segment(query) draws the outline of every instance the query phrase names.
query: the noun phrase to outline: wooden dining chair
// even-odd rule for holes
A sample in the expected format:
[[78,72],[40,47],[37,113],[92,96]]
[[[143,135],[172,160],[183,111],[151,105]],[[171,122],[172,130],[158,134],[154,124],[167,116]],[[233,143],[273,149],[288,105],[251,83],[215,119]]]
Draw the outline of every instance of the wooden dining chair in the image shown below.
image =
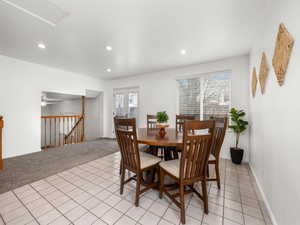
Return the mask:
[[[143,181],[143,172],[148,171],[152,171],[152,176],[154,177],[157,170],[160,159],[150,154],[145,153],[139,151],[137,140],[136,127],[136,123],[135,118],[129,119],[122,119],[114,118],[115,130],[116,135],[118,143],[120,148],[121,154],[121,167],[120,192],[121,196],[123,193],[124,185],[132,180],[136,180],[136,190],[135,205],[138,206],[139,204],[139,196],[151,188],[152,188],[158,185],[154,182],[150,183],[144,183],[142,184],[146,187],[143,189],[140,188]],[[128,170],[136,175],[125,180],[125,171]]]
[[[180,114],[182,115],[176,115],[176,126],[175,124],[176,129],[176,133],[182,133],[183,131],[183,125],[185,120],[195,120],[196,118],[196,116],[194,115],[184,115]],[[176,147],[173,151],[173,156],[174,154],[175,158],[178,158],[179,156],[179,152],[183,151],[182,150],[182,147]]]
[[210,118],[215,121],[216,126],[212,144],[211,153],[209,159],[208,164],[214,164],[215,166],[215,173],[216,177],[214,178],[209,178],[209,169],[207,173],[208,178],[205,180],[210,181],[217,181],[217,185],[219,189],[221,188],[220,181],[220,173],[219,169],[220,155],[226,132],[226,131],[228,124],[228,118],[226,117],[219,118],[213,117]]
[[176,115],[176,132],[178,133],[182,133],[183,131],[183,125],[185,120],[195,120],[195,115]]
[[[208,201],[206,181],[206,172],[211,148],[213,133],[214,135],[215,121],[211,120],[207,121],[197,121],[195,120],[191,121],[185,120],[183,127],[183,150],[180,159],[162,162],[159,164],[160,168],[160,192],[159,196],[161,199],[164,192],[181,210],[181,220],[182,224],[185,224],[185,209],[184,194],[194,192],[204,203],[204,212],[208,214]],[[170,193],[164,183],[164,179],[166,175],[172,178],[179,186],[179,193]],[[202,185],[202,195],[194,188],[193,184],[200,181]],[[203,133],[199,134],[197,131],[205,130],[208,129],[208,133],[204,134]],[[188,186],[190,190],[185,191],[185,186]],[[179,197],[179,201],[175,198]]]
[[[157,123],[157,117],[158,116],[154,115],[147,114],[147,129],[154,129],[158,128],[156,127]],[[158,156],[161,158],[163,158],[163,153],[164,153],[163,149],[158,146],[149,146],[149,148],[147,149],[149,153],[153,155]]]

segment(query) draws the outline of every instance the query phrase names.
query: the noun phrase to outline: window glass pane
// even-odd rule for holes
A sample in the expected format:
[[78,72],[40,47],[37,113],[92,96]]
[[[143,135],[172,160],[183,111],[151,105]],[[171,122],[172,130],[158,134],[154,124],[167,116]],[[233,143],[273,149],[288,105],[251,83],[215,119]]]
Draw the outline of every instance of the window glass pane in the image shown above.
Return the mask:
[[208,119],[212,116],[222,116],[227,115],[230,109],[230,98],[231,78],[230,74],[226,74],[208,75],[204,75],[198,78],[186,79],[178,80],[179,92],[179,114],[191,114],[196,115],[196,118],[201,119]]
[[116,96],[115,94],[115,100],[116,108],[123,108],[124,106],[124,95],[117,94]]
[[124,107],[125,102],[124,104],[124,102],[125,98],[124,100],[124,95],[122,94],[115,94],[115,103],[116,115],[120,116],[124,116],[126,113]]
[[136,92],[130,92],[128,95],[128,102],[129,110],[128,117],[133,118],[135,117],[136,119],[138,112],[138,93]]
[[205,81],[203,93],[203,118],[208,120],[210,116],[222,116],[227,115],[230,109],[230,75],[228,74],[218,74],[220,75],[211,76],[206,78]]
[[129,93],[129,107],[138,107],[138,94],[136,92],[133,92]]
[[114,115],[119,116],[130,118],[137,118],[138,116],[138,95],[139,93],[138,88],[123,88],[121,89],[114,89],[114,107],[115,107],[114,111]]

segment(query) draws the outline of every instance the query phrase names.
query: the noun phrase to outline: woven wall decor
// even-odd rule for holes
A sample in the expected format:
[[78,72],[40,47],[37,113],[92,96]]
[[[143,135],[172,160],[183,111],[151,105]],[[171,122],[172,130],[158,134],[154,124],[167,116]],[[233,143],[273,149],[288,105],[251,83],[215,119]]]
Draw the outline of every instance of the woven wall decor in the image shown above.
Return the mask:
[[294,43],[294,40],[290,33],[287,30],[285,26],[281,23],[279,27],[279,31],[278,31],[275,49],[273,58],[272,62],[279,85],[281,86],[283,85],[286,72]]
[[268,67],[267,58],[265,52],[263,52],[262,55],[261,64],[260,64],[259,81],[261,89],[261,93],[264,94],[265,90],[266,81],[268,76],[269,69]]
[[252,74],[252,93],[253,99],[255,97],[257,85],[257,78],[256,69],[254,66]]

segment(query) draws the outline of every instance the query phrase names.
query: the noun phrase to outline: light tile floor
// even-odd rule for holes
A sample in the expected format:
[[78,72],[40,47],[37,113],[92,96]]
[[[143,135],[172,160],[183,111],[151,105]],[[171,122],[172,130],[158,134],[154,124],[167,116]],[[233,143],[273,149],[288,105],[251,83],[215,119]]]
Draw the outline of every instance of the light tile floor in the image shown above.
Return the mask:
[[[123,196],[119,194],[119,171],[120,153],[115,153],[110,155],[73,168],[49,177],[5,193],[0,195],[0,224],[14,225],[21,224],[53,224],[62,225],[66,224],[85,225],[93,224],[104,225],[108,224],[125,225],[137,224],[148,225],[158,224],[163,225],[180,225],[179,209],[166,198],[158,199],[158,191],[152,190],[144,194],[140,199],[140,207],[134,207],[134,197],[135,183],[126,184]],[[267,225],[271,224],[267,211],[257,189],[256,184],[247,164],[235,165],[228,160],[221,160],[222,189],[218,190],[214,182],[208,184],[209,196],[209,215],[204,215],[201,202],[194,194],[186,195],[187,219],[186,224],[209,225]]]

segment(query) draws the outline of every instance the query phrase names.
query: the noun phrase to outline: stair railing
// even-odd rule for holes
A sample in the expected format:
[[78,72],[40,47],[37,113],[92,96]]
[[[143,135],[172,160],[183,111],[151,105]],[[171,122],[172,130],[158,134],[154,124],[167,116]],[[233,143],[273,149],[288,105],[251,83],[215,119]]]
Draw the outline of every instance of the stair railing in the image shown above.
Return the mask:
[[84,119],[84,115],[62,115],[64,116],[58,115],[60,116],[41,116],[41,128],[42,132],[41,149],[47,149],[62,146],[66,144],[78,143],[84,141],[84,128],[83,124]]
[[65,140],[65,144],[73,144],[81,142],[85,141],[84,140],[84,116],[81,116],[77,121],[73,127],[70,131],[65,137],[64,142]]

